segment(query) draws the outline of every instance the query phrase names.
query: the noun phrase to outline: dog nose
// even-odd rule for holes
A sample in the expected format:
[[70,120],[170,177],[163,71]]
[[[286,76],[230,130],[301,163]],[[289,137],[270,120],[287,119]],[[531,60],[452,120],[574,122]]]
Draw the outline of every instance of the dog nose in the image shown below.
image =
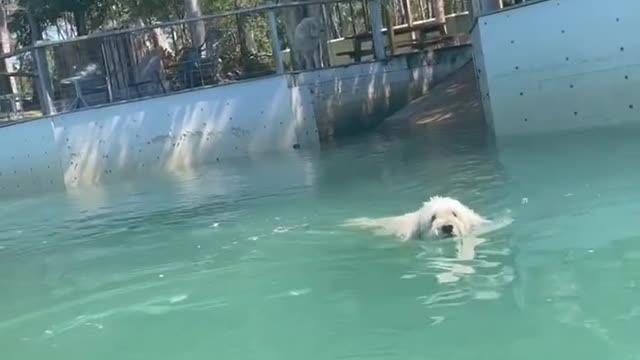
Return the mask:
[[451,225],[442,225],[441,228],[442,232],[447,235],[451,235],[453,231],[453,226]]

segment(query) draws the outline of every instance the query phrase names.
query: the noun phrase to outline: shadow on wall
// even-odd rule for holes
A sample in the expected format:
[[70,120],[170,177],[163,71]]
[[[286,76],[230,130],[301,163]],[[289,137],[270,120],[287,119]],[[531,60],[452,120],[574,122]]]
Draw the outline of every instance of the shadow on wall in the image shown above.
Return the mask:
[[[475,72],[474,65],[470,62],[464,67],[442,82],[425,96],[418,99],[386,119],[383,126],[385,130],[403,130],[435,125],[443,127],[456,126],[457,123],[464,122],[475,127],[480,126],[484,128],[486,124],[482,110],[477,84],[474,78]],[[481,131],[486,132],[487,128]]]
[[[196,165],[219,162],[224,159],[247,156],[279,149],[292,149],[299,141],[298,136],[300,124],[291,115],[291,100],[285,80],[279,76],[262,80],[150,99],[144,105],[139,102],[121,104],[116,113],[113,106],[55,116],[53,120],[54,140],[61,155],[65,184],[72,186],[107,182],[111,179],[129,177],[136,174],[159,170],[174,172],[190,172]],[[249,106],[246,93],[268,94],[252,98]]]
[[293,86],[300,88],[302,93],[312,98],[311,103],[321,143],[329,143],[335,140],[363,132],[378,125],[388,116],[400,109],[411,101],[425,94],[429,89],[466,64],[471,60],[471,47],[466,45],[394,57],[385,62],[375,62],[321,70],[292,75]]

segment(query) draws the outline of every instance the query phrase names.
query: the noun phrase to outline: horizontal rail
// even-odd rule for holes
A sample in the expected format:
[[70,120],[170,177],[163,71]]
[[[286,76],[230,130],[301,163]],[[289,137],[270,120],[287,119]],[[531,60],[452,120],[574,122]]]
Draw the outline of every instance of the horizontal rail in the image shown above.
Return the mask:
[[481,17],[486,16],[502,12],[509,11],[524,7],[533,5],[544,2],[550,1],[552,0],[525,0],[519,3],[514,4],[505,6],[502,0],[500,1],[501,5],[500,8],[493,10],[486,11],[476,16]]

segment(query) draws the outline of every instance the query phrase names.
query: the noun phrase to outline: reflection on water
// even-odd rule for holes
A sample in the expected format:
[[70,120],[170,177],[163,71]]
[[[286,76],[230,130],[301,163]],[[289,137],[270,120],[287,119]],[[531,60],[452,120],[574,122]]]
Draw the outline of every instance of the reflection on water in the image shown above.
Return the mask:
[[[630,130],[586,133],[573,136],[523,139],[496,149],[482,125],[451,122],[409,132],[384,130],[317,153],[296,152],[224,164],[182,177],[158,178],[4,203],[0,211],[0,347],[9,359],[221,359],[480,359],[539,359],[553,349],[556,358],[631,359],[640,352],[635,336],[640,326],[636,275],[640,244],[634,220],[640,215],[640,172],[634,165],[640,146]],[[402,242],[339,226],[346,218],[390,216],[414,210],[430,195],[455,196],[490,219],[509,213],[515,222],[478,239]]]

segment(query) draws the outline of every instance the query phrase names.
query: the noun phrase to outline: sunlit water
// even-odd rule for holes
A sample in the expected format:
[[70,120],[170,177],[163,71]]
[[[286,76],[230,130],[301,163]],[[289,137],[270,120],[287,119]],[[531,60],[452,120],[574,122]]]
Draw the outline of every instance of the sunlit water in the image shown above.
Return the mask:
[[[435,125],[409,134],[382,132],[318,153],[297,152],[223,164],[191,174],[3,203],[0,213],[0,358],[4,360],[43,359],[275,359],[639,359],[640,347],[640,133],[629,130],[585,133],[574,136],[517,140],[517,145],[498,151],[481,126],[465,124]],[[399,243],[394,239],[340,226],[345,219],[361,216],[387,216],[415,210],[429,195],[453,195],[489,218],[511,215],[513,224],[486,236],[472,260],[458,260],[455,241]]]

